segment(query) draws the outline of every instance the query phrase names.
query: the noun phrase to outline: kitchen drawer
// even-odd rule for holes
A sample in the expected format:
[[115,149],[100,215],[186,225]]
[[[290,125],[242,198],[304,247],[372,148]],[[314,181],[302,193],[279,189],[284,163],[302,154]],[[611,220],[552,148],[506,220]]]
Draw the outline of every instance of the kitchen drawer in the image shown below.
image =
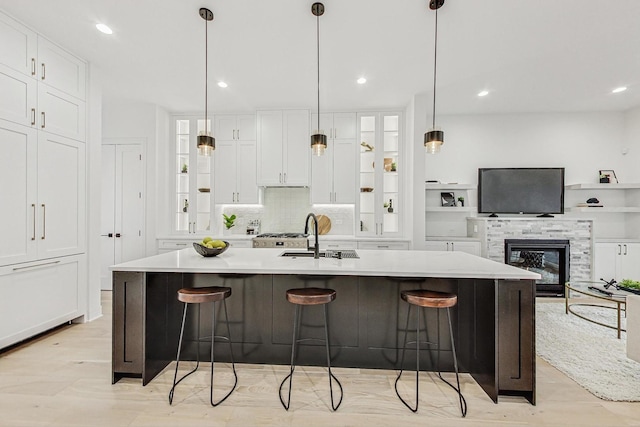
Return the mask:
[[158,240],[158,253],[164,253],[170,251],[183,249],[192,246],[192,242],[197,241],[193,239],[187,239],[185,240]]
[[353,240],[354,241],[346,240],[328,240],[324,241],[320,240],[320,250],[342,250],[357,249],[357,242]]
[[358,241],[358,249],[363,249],[386,250],[388,249],[393,250],[409,250],[409,242],[403,241]]

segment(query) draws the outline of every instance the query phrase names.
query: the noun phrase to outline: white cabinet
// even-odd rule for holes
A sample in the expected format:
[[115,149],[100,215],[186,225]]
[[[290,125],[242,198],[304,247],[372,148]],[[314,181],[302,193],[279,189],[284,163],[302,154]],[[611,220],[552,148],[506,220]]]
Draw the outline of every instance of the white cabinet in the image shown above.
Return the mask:
[[36,126],[37,91],[37,82],[36,80],[5,65],[0,65],[0,98],[0,117],[25,126]]
[[0,311],[2,318],[0,325],[0,348],[6,347],[41,332],[78,317],[84,313],[86,296],[85,287],[86,276],[84,255],[45,260],[19,265],[0,267]]
[[257,152],[255,136],[255,115],[222,115],[215,118],[216,149],[214,153],[214,199],[216,203],[224,204],[239,203],[248,204],[259,203],[259,194],[256,180],[257,170]]
[[7,184],[0,194],[0,200],[5,208],[0,227],[3,243],[0,247],[0,265],[4,265],[60,256],[82,253],[85,248],[85,146],[77,141],[49,134],[0,120],[0,138],[2,142],[2,155],[0,159],[0,179]]
[[47,85],[39,85],[38,92],[38,123],[41,130],[81,141],[85,141],[86,115],[85,102],[73,97],[69,97],[61,91]]
[[323,250],[352,250],[357,248],[357,242],[354,240],[323,240],[321,236],[319,241],[320,249]]
[[309,114],[309,110],[279,110],[275,111],[257,111],[257,151],[258,155],[257,174],[257,182],[259,186],[309,186],[309,165],[311,156]]
[[[355,113],[328,113],[320,115],[320,129],[324,131],[328,139],[328,146],[323,156],[311,156],[311,202],[315,204],[354,204],[356,200],[356,174],[354,166],[356,162],[356,136],[357,121]],[[311,121],[312,128],[318,126],[318,115],[313,113]]]
[[37,74],[40,80],[44,83],[59,90],[64,93],[84,101],[86,93],[86,63],[42,37],[38,37],[38,67]]
[[430,240],[425,242],[425,249],[429,251],[456,251],[468,253],[474,255],[480,256],[481,252],[481,245],[479,241],[446,240]]
[[37,68],[36,64],[37,52],[37,34],[8,16],[0,13],[0,62],[17,71],[25,75],[32,76],[36,76]]
[[382,236],[389,237],[401,235],[402,202],[402,185],[399,172],[403,168],[401,151],[402,117],[401,113],[359,113],[357,122],[360,145],[357,167],[359,194],[356,217],[359,222],[356,226],[357,234],[361,236]]
[[372,240],[370,241],[358,241],[357,245],[358,249],[388,250],[409,250],[409,241],[396,241]]
[[594,245],[595,249],[594,264],[594,280],[597,281],[601,278],[608,281],[614,279],[619,282],[625,279],[640,280],[640,243],[634,242],[599,242]]

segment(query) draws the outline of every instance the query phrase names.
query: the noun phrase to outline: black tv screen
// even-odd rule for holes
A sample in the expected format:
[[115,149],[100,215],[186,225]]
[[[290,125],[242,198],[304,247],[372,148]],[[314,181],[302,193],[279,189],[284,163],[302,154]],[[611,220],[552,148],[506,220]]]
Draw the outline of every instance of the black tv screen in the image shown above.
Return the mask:
[[478,213],[506,214],[564,214],[564,168],[479,168],[478,173]]

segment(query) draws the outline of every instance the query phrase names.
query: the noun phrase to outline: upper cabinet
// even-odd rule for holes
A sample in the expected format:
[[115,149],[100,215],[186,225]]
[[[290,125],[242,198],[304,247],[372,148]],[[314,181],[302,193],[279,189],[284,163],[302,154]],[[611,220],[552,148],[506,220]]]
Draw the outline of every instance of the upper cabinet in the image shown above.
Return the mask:
[[216,149],[213,154],[214,160],[214,197],[215,203],[226,204],[237,203],[250,204],[259,203],[259,194],[256,182],[257,160],[255,115],[220,115],[215,117],[215,123]]
[[25,75],[36,77],[37,69],[37,47],[38,39],[36,33],[4,14],[0,14],[0,61],[7,66]]
[[[354,167],[356,160],[357,121],[356,113],[328,113],[320,115],[320,129],[327,135],[328,145],[324,156],[311,156],[311,202],[315,204],[328,204],[332,203],[349,204],[354,204],[356,200],[356,173]],[[318,125],[318,114],[313,114],[311,120],[311,126],[315,129]]]
[[310,142],[310,118],[308,110],[276,110],[274,111],[257,111],[257,151],[258,155],[257,174],[257,185],[262,186],[309,186],[309,166],[311,153]]
[[38,37],[38,68],[36,72],[40,80],[44,83],[78,99],[84,100],[86,92],[86,63],[45,39]]
[[401,186],[399,171],[404,166],[400,163],[401,157],[401,128],[402,118],[401,113],[364,113],[358,114],[358,129],[360,145],[358,167],[357,165],[360,196],[357,205],[357,217],[359,221],[356,230],[359,235],[368,236],[380,236],[391,237],[400,235],[402,211]]

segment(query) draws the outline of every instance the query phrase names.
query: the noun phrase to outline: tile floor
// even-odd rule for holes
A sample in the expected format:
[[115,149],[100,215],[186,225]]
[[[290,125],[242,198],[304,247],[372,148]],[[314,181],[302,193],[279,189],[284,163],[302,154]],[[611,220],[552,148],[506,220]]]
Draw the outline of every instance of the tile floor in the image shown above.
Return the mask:
[[[463,391],[469,406],[467,418],[461,419],[454,391],[428,374],[422,375],[420,409],[415,415],[403,406],[393,391],[395,371],[335,368],[345,390],[344,402],[337,412],[331,412],[326,374],[321,368],[303,368],[295,378],[291,409],[287,412],[281,406],[277,395],[279,383],[286,373],[287,367],[267,365],[238,365],[239,386],[227,401],[215,409],[208,405],[208,371],[206,366],[179,386],[172,407],[168,403],[167,396],[172,380],[172,365],[144,388],[138,379],[124,379],[112,386],[110,382],[111,332],[110,293],[103,293],[104,316],[93,322],[64,327],[0,354],[0,426],[302,426],[616,426],[640,426],[640,403],[609,402],[598,399],[542,360],[537,361],[538,404],[534,406],[519,398],[501,398],[499,404],[494,404],[468,375],[463,375]],[[228,365],[217,365],[219,393],[231,382]],[[401,387],[410,392],[411,378]]]

